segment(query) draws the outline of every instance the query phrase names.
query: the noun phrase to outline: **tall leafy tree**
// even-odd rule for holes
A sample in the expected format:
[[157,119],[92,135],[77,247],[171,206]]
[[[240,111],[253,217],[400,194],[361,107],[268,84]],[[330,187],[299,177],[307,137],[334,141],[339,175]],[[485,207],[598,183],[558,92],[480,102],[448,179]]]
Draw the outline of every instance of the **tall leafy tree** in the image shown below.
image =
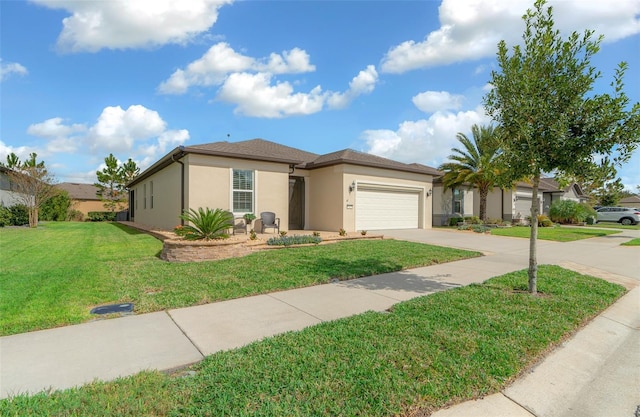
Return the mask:
[[113,212],[117,209],[123,208],[123,202],[127,199],[126,188],[126,184],[133,180],[139,173],[140,170],[132,159],[129,158],[126,163],[120,164],[114,155],[112,153],[104,159],[105,167],[100,171],[96,172],[98,182],[95,184],[98,189],[98,194],[101,198],[106,209]]
[[21,162],[19,158],[15,153],[12,152],[6,156],[6,163],[4,163],[0,162],[0,165],[4,166],[11,169],[19,166]]
[[594,94],[592,90],[595,82],[601,75],[591,63],[592,57],[598,52],[602,37],[594,39],[592,30],[587,30],[581,35],[575,31],[564,40],[554,26],[552,7],[545,7],[545,0],[537,0],[533,10],[529,9],[523,17],[526,25],[523,37],[523,45],[514,46],[510,55],[504,40],[499,43],[497,57],[499,70],[492,72],[491,83],[493,88],[484,98],[485,110],[504,130],[504,139],[500,146],[505,163],[509,166],[508,174],[511,179],[529,178],[533,186],[532,204],[528,280],[529,293],[537,294],[537,242],[538,227],[536,219],[539,212],[539,183],[542,172],[557,172],[570,176],[592,168],[594,164],[594,155],[613,155],[612,161],[617,164],[625,163],[640,141],[640,102],[632,106],[624,91],[623,78],[627,65],[620,62],[612,83],[613,92],[609,94]]
[[96,172],[98,182],[94,184],[98,189],[98,194],[103,202],[104,207],[108,210],[112,212],[121,207],[125,197],[122,188],[123,177],[122,168],[112,153],[104,159],[105,164],[105,168]]
[[37,227],[39,216],[39,211],[46,202],[57,194],[57,189],[53,186],[54,182],[54,176],[50,174],[43,161],[37,162],[37,153],[32,153],[26,161],[17,163],[8,173],[9,178],[13,186],[15,193],[15,197],[17,201],[27,207],[30,227]]
[[480,195],[480,217],[483,221],[487,220],[486,210],[488,193],[499,183],[501,169],[499,165],[500,129],[491,125],[487,126],[479,126],[474,124],[471,129],[473,141],[464,134],[459,132],[456,137],[464,149],[452,148],[452,154],[448,156],[450,161],[442,164],[439,169],[445,172],[443,179],[443,185],[448,188],[459,187],[466,184],[477,187]]

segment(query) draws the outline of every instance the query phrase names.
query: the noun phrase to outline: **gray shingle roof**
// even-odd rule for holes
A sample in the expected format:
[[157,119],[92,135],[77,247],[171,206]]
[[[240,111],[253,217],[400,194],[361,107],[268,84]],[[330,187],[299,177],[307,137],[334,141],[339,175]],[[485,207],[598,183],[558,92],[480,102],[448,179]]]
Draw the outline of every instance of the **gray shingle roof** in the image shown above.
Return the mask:
[[284,163],[292,164],[300,168],[312,169],[344,163],[389,169],[436,176],[441,174],[438,170],[421,164],[407,164],[381,157],[349,149],[339,151],[324,155],[320,155],[258,138],[239,142],[216,142],[176,148],[154,164],[127,185],[131,186],[143,180],[154,173],[159,171],[189,153],[220,156],[224,157]]
[[65,182],[63,183],[56,184],[56,187],[66,191],[71,199],[82,200],[100,200],[100,197],[97,195],[98,189],[95,185],[91,184],[73,183]]
[[238,142],[217,142],[190,146],[183,148],[187,152],[206,154],[257,160],[291,163],[298,165],[313,161],[319,155],[261,139],[254,139]]
[[307,164],[306,168],[311,169],[340,164],[343,163],[396,170],[417,173],[434,175],[433,168],[428,167],[417,164],[407,164],[385,158],[370,154],[349,149],[339,151],[323,155],[317,158],[312,162]]

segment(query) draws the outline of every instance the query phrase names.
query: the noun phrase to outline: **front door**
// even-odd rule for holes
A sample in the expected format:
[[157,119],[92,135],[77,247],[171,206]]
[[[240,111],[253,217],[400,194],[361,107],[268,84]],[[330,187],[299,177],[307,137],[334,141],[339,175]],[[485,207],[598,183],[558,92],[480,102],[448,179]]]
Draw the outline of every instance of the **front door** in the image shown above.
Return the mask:
[[304,206],[304,198],[305,190],[304,177],[295,177],[291,176],[289,180],[289,230],[304,230],[304,225],[305,221],[304,214],[305,209]]

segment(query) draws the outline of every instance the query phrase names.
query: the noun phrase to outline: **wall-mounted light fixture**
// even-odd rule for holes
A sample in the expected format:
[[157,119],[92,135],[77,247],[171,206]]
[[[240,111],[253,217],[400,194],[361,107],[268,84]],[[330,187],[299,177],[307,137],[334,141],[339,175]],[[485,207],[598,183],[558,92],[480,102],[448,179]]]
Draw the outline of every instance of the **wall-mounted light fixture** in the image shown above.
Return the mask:
[[349,186],[349,191],[350,193],[354,191],[356,188],[356,184],[354,180]]
[[295,170],[295,166],[294,164],[290,164],[289,167],[289,174],[293,174]]
[[432,195],[432,189],[428,189],[430,190],[427,190],[426,196],[428,197]]

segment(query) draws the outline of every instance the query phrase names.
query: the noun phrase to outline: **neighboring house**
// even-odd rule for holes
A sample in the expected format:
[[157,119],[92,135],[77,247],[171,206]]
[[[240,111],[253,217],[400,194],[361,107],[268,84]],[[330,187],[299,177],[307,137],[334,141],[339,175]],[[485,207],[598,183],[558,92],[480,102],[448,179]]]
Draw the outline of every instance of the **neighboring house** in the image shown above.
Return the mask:
[[8,175],[11,170],[3,166],[0,166],[0,205],[6,207],[10,207],[17,204],[19,204],[22,202],[18,198],[18,193],[14,189],[14,184],[12,184]]
[[[364,230],[412,228],[426,229],[432,227],[432,179],[439,172],[431,167],[407,164],[348,149],[324,155],[319,155],[261,139],[254,139],[235,143],[220,142],[176,148],[143,172],[129,184],[130,218],[134,222],[162,229],[172,229],[180,223],[179,215],[186,209],[203,207],[228,209],[238,216],[251,211],[259,217],[261,212],[274,212],[281,222],[281,230]],[[255,221],[254,229],[260,230],[259,220]]]
[[[532,184],[525,182],[518,182],[514,188],[510,189],[503,189],[496,187],[490,192],[487,198],[487,219],[500,219],[510,222],[516,220],[526,221],[526,217],[530,216],[532,201]],[[540,213],[548,215],[552,203],[559,200],[572,200],[578,202],[587,202],[588,198],[577,183],[573,183],[563,188],[552,178],[541,178],[539,188],[540,208]],[[479,215],[479,201],[480,199],[478,190],[474,188],[473,205],[473,211],[474,215]]]
[[474,196],[474,191],[468,186],[457,187],[453,189],[444,187],[441,176],[444,172],[439,172],[440,176],[434,179],[433,186],[433,224],[439,226],[448,225],[450,217],[468,217],[474,215],[474,199],[480,198]]
[[102,212],[106,211],[103,203],[100,197],[97,193],[98,189],[94,184],[75,183],[65,182],[63,183],[56,184],[56,187],[67,192],[72,202],[72,208],[81,212],[85,218],[87,217],[89,212]]
[[582,203],[589,201],[589,197],[585,195],[581,187],[575,182],[568,185],[561,189],[559,183],[552,178],[541,178],[540,183],[540,187],[543,191],[543,213],[549,215],[550,206],[556,201],[563,200],[570,200]]
[[619,202],[618,206],[623,207],[627,207],[640,209],[640,196],[636,195],[635,195],[623,198],[619,201]]

